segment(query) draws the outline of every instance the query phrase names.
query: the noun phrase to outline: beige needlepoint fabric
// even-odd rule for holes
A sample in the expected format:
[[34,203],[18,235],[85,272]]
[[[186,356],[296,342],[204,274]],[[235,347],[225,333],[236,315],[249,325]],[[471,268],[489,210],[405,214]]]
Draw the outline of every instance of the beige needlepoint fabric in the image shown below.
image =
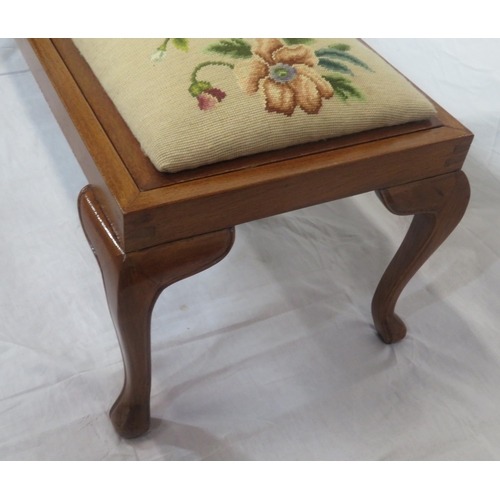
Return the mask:
[[436,113],[432,104],[403,77],[372,51],[356,39],[173,39],[74,39],[75,43],[154,165],[161,171],[174,172],[237,157],[387,126],[430,118]]

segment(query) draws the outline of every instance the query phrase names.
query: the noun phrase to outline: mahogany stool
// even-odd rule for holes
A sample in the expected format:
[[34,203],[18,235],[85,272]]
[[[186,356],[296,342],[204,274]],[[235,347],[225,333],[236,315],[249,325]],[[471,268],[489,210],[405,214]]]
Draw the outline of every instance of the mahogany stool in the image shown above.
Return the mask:
[[[116,431],[125,438],[138,437],[148,430],[150,418],[149,402],[151,379],[150,322],[155,301],[165,287],[214,265],[227,255],[234,241],[234,227],[239,224],[309,206],[375,190],[385,207],[396,215],[415,215],[404,241],[383,275],[373,298],[372,313],[378,334],[386,344],[404,339],[406,327],[394,311],[397,300],[409,280],[454,229],[464,214],[470,195],[468,180],[461,169],[473,137],[472,133],[435,103],[436,115],[431,118],[250,154],[175,173],[159,172],[153,165],[81,53],[71,39],[31,39],[17,41],[89,182],[81,192],[78,203],[82,225],[100,266],[110,310],[120,342],[125,370],[125,385],[109,413]],[[201,112],[221,103],[226,93],[197,79],[190,90]],[[277,78],[295,78],[296,74],[286,74],[290,67],[283,64],[273,67]],[[317,107],[308,109],[306,103],[294,113],[318,113]],[[155,55],[160,62],[164,55],[167,40]],[[184,50],[185,39],[173,39],[177,49]],[[294,108],[279,108],[282,114],[293,114]],[[342,44],[330,50],[343,52]],[[336,69],[345,75],[345,64]],[[332,87],[342,80],[330,79]]]

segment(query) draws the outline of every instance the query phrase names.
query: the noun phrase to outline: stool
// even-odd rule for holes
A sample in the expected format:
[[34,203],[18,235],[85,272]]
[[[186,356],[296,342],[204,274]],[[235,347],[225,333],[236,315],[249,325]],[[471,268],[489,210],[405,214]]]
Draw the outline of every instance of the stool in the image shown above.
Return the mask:
[[[64,39],[33,39],[17,41],[90,184],[79,195],[78,205],[83,228],[100,266],[109,306],[121,346],[125,370],[125,384],[109,415],[117,432],[126,439],[140,436],[148,430],[151,377],[150,322],[155,301],[165,287],[213,266],[227,255],[234,241],[234,227],[238,224],[374,190],[388,210],[397,215],[415,215],[407,235],[382,277],[373,297],[372,312],[377,332],[386,344],[403,340],[407,328],[394,311],[397,300],[409,280],[455,228],[465,212],[470,194],[468,181],[461,169],[474,135],[438,105],[431,103],[408,83],[379,102],[372,121],[361,120],[364,102],[371,107],[384,88],[356,85],[355,73],[373,78],[387,70],[389,81],[394,70],[359,41],[316,41],[312,39],[211,40],[191,39],[141,40],[122,56],[132,62],[141,48],[149,46],[146,71],[138,69],[136,81],[110,70],[119,41],[97,46],[93,41]],[[172,85],[158,95],[169,102],[157,117],[158,127],[145,119],[154,114],[158,81],[168,81],[150,77],[130,95],[142,75],[164,74],[163,64],[173,72]],[[235,109],[241,115],[234,135],[223,128],[234,119]],[[397,98],[403,103],[402,110],[390,107]],[[331,120],[332,110],[338,112],[339,120]],[[215,131],[206,127],[211,119]],[[215,130],[225,130],[221,139]],[[248,128],[248,138],[241,135]]]

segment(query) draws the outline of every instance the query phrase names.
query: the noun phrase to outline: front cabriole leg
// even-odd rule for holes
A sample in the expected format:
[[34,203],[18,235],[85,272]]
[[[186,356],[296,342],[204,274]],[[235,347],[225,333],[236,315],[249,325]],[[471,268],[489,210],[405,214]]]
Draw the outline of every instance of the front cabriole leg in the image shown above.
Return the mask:
[[111,420],[118,434],[126,438],[138,437],[148,431],[150,420],[151,355],[150,350],[150,328],[151,316],[155,301],[164,288],[175,282],[204,270],[218,262],[229,252],[234,240],[234,229],[231,228],[128,253],[122,250],[91,189],[88,185],[80,194],[78,202],[81,222],[87,237],[101,268],[109,307],[120,343],[125,369],[125,379],[123,389],[110,411]]
[[452,232],[463,216],[470,197],[470,187],[466,176],[461,170],[452,173],[378,191],[377,194],[388,210],[397,215],[415,215],[405,238],[378,285],[372,303],[372,312],[376,328],[384,343],[393,343],[403,339],[406,333],[406,326],[394,312],[396,303],[403,289],[417,271]]

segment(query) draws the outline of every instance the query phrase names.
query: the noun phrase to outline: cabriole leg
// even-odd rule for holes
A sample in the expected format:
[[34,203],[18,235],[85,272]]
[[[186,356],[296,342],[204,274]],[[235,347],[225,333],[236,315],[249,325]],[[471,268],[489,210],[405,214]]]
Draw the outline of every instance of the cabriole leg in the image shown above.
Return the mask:
[[86,235],[100,265],[109,307],[120,343],[125,369],[125,379],[123,389],[110,411],[111,420],[118,434],[126,438],[138,437],[148,430],[150,418],[151,355],[150,350],[150,328],[151,316],[155,301],[164,288],[175,282],[204,270],[218,262],[229,252],[234,240],[233,228],[128,253],[123,252],[90,187],[85,187],[80,194],[78,202],[81,222]]
[[406,328],[403,322],[394,312],[396,303],[403,289],[417,271],[450,234],[462,218],[469,201],[470,189],[467,178],[461,170],[453,173],[386,189],[376,192],[388,210],[397,215],[415,215],[405,239],[384,274],[375,293],[372,304],[372,313],[377,331],[384,342],[393,343],[403,339],[406,333]]

